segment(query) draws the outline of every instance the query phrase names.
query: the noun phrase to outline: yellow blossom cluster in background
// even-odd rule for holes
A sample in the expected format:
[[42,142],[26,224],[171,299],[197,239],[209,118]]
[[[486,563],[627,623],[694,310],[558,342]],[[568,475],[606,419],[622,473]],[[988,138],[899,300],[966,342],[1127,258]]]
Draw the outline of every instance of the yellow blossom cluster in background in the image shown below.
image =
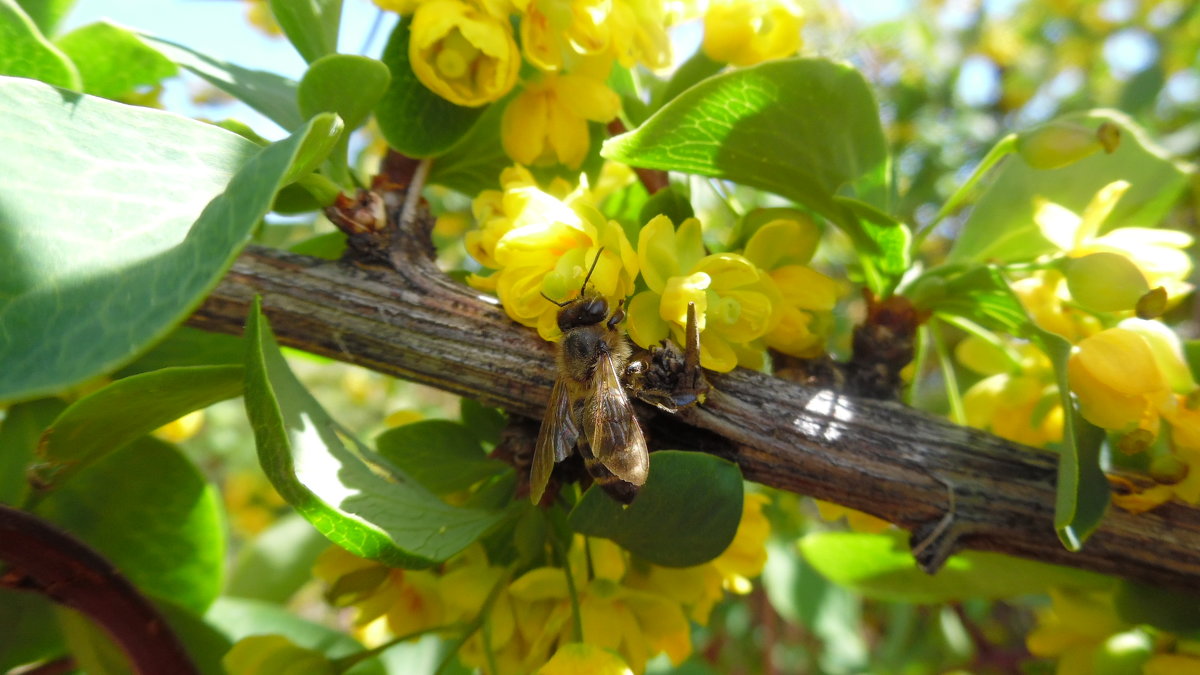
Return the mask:
[[374,0],[379,7],[403,15],[410,24],[409,61],[417,79],[435,94],[459,106],[478,107],[497,102],[516,92],[507,103],[501,124],[503,148],[513,160],[525,165],[561,164],[574,170],[580,167],[592,142],[588,122],[607,123],[619,116],[621,105],[619,97],[607,84],[613,65],[661,70],[673,65],[668,29],[669,21],[704,14],[704,52],[712,60],[742,66],[794,54],[800,47],[801,15],[791,3],[736,0],[704,3],[682,2],[668,10],[666,3],[637,0]]
[[[1080,214],[1043,200],[1034,214],[1041,235],[1057,247],[1057,253],[1042,259],[1046,266],[1011,284],[1032,320],[1041,329],[1059,335],[1074,345],[1068,362],[1068,380],[1085,420],[1116,435],[1118,451],[1130,454],[1151,452],[1151,475],[1159,484],[1113,497],[1118,505],[1133,511],[1145,511],[1175,497],[1193,504],[1200,503],[1200,412],[1197,401],[1197,385],[1187,365],[1178,335],[1156,318],[1138,318],[1139,302],[1153,291],[1162,297],[1158,312],[1180,302],[1193,288],[1186,282],[1193,266],[1183,250],[1194,242],[1186,233],[1164,229],[1117,227],[1101,234],[1101,229],[1130,185],[1118,180],[1101,188]],[[996,345],[974,336],[958,344],[958,361],[984,377],[967,391],[963,399],[968,423],[1018,442],[1041,447],[1062,440],[1065,417],[1050,360],[1028,342],[1003,337]]]
[[646,661],[663,652],[677,665],[692,653],[690,621],[704,625],[725,590],[741,594],[750,592],[750,579],[759,576],[766,562],[766,540],[771,531],[762,510],[769,498],[761,494],[746,494],[740,525],[730,546],[713,561],[689,568],[664,568],[638,560],[609,540],[576,536],[567,555],[567,566],[549,565],[526,570],[513,577],[512,570],[490,563],[481,545],[472,546],[436,571],[400,570],[357,557],[335,546],[321,556],[313,571],[326,585],[326,600],[335,607],[354,607],[354,624],[363,635],[379,635],[371,627],[382,621],[392,636],[416,636],[428,631],[458,633],[488,612],[458,652],[463,664],[492,674],[583,672],[644,672]]

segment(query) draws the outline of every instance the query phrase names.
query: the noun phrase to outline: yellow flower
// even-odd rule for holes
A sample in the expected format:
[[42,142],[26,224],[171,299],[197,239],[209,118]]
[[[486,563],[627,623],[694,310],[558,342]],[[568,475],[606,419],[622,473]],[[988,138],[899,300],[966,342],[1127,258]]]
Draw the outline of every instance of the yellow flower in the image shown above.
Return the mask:
[[1170,400],[1170,391],[1161,368],[1150,345],[1144,337],[1129,329],[1117,327],[1103,331],[1080,342],[1070,357],[1068,371],[1071,388],[1078,396],[1081,414],[1089,421],[1105,429],[1128,431],[1139,428],[1158,434],[1159,408]]
[[635,296],[630,302],[628,332],[635,343],[646,348],[673,334],[676,341],[682,344],[688,304],[695,303],[700,331],[701,363],[703,367],[720,372],[730,371],[738,364],[757,366],[756,357],[761,357],[762,349],[751,344],[778,326],[782,297],[770,278],[742,255],[726,253],[705,256],[699,221],[693,218],[684,221],[676,231],[669,218],[659,214],[646,225],[639,234],[638,253],[643,278],[650,289]]
[[501,121],[501,140],[506,153],[514,160],[526,165],[545,165],[560,163],[572,169],[579,168],[586,156],[591,142],[588,121],[607,122],[616,116],[620,109],[620,99],[604,82],[611,60],[606,57],[594,68],[583,68],[568,74],[544,74],[537,80],[526,84],[520,94],[507,105]]
[[383,10],[394,12],[401,15],[407,15],[412,13],[424,0],[373,0],[374,3]]
[[611,26],[608,21],[612,0],[531,0],[525,7],[520,23],[521,45],[526,58],[531,64],[544,71],[557,71],[574,64],[577,56],[599,54],[609,49]]
[[391,568],[375,561],[357,557],[337,546],[327,549],[318,559],[313,568],[314,575],[327,584],[326,599],[332,605],[338,607],[355,607],[356,611],[355,626],[362,627],[385,615],[392,634],[399,636],[412,634],[446,624],[447,615],[440,593],[439,580],[432,572]]
[[560,646],[550,660],[537,671],[537,675],[632,675],[632,672],[620,657],[607,650],[585,643],[568,643]]
[[987,377],[974,384],[964,395],[963,402],[968,425],[991,431],[997,435],[1022,444],[1040,447],[1062,440],[1064,415],[1052,365],[1047,357],[1029,342],[1012,341],[1009,348],[1018,360],[1014,364],[996,347],[972,335],[958,344],[956,351],[957,359],[969,368]]
[[743,514],[734,538],[726,549],[710,563],[721,573],[725,589],[741,595],[749,593],[751,589],[750,579],[760,575],[767,561],[766,541],[770,533],[770,526],[763,512],[763,508],[771,499],[764,493],[747,493],[743,501]]
[[555,340],[560,334],[555,318],[559,308],[545,297],[561,302],[577,295],[599,251],[604,248],[588,283],[614,304],[632,292],[638,268],[636,255],[619,224],[605,218],[590,202],[586,182],[562,200],[525,181],[520,172],[512,172],[498,205],[495,195],[480,197],[487,203],[481,207],[477,199],[477,212],[488,212],[492,216],[481,224],[480,234],[467,239],[468,250],[478,261],[499,270],[488,277],[472,276],[468,281],[477,288],[495,291],[509,316],[523,325],[536,326],[544,339]]
[[782,299],[778,325],[764,337],[767,346],[783,353],[805,358],[819,357],[825,350],[825,343],[832,325],[832,311],[836,304],[839,290],[836,281],[806,266],[815,251],[820,234],[815,224],[805,217],[775,219],[758,228],[748,241],[743,256],[766,272],[777,288]]
[[507,16],[494,16],[476,3],[463,0],[427,0],[417,5],[412,19],[409,58],[414,72],[422,84],[441,97],[458,105],[476,107],[498,100],[508,93],[516,83],[520,57]]
[[639,62],[651,69],[663,69],[671,64],[670,40],[666,30],[667,23],[663,9],[664,3],[654,0],[612,0],[612,8],[609,17],[611,36],[612,52],[622,66],[629,69]]
[[1075,342],[1100,330],[1102,325],[1095,317],[1069,305],[1064,301],[1069,297],[1062,274],[1056,271],[1044,271],[1014,282],[1011,287],[1036,325],[1043,329],[1061,336],[1070,341]]
[[815,500],[820,517],[824,520],[832,522],[844,517],[850,529],[857,532],[876,533],[882,532],[892,526],[890,522],[863,512],[830,502]]
[[[580,542],[586,541],[592,564],[593,578],[584,582],[588,568],[583,553],[583,546],[575,546],[569,555],[573,577],[578,587],[579,609],[583,631],[582,642],[619,653],[634,673],[644,672],[646,661],[657,653],[665,652],[674,665],[678,665],[691,654],[690,626],[679,604],[665,596],[632,588],[621,582],[626,570],[625,554],[609,540],[576,538]],[[571,609],[565,572],[562,568],[545,567],[531,570],[509,586],[521,636],[530,642],[530,658],[547,653],[557,645],[580,641],[570,621]],[[528,664],[533,671],[540,662]]]
[[712,4],[705,15],[703,49],[705,54],[714,61],[729,63],[738,66],[752,65],[766,60],[791,56],[800,48],[803,19],[798,10],[787,3],[777,0],[766,2],[750,0],[732,0]]
[[1177,654],[1154,654],[1143,664],[1142,675],[1195,675],[1200,674],[1200,656],[1179,653]]
[[1114,229],[1098,237],[1098,231],[1130,186],[1126,181],[1116,181],[1101,188],[1080,214],[1043,199],[1038,201],[1034,218],[1043,236],[1073,259],[1102,252],[1119,254],[1129,259],[1143,275],[1149,288],[1164,287],[1170,300],[1177,300],[1192,289],[1185,281],[1192,268],[1190,258],[1182,251],[1193,243],[1192,238],[1183,232],[1157,228],[1128,227]]
[[1128,628],[1117,616],[1113,603],[1111,591],[1081,591],[1065,589],[1052,589],[1049,593],[1052,603],[1050,607],[1037,613],[1037,626],[1026,638],[1026,646],[1032,654],[1039,657],[1059,659],[1057,673],[1092,673],[1095,651],[1112,635]]
[[160,427],[153,432],[155,436],[171,443],[180,443],[194,437],[204,425],[205,416],[203,408],[191,412],[167,424]]

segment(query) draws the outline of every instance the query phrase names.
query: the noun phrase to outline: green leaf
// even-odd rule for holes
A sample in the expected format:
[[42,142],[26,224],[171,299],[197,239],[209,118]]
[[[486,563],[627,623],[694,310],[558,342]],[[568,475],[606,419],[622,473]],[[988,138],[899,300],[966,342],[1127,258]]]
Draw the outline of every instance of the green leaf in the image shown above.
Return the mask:
[[1119,617],[1128,623],[1150,625],[1174,633],[1191,633],[1200,630],[1200,597],[1194,594],[1182,592],[1176,589],[1167,589],[1147,585],[1128,580],[1119,580],[1114,598],[1114,603]]
[[499,444],[501,440],[501,435],[508,422],[508,418],[502,410],[484,406],[476,400],[463,397],[460,401],[460,414],[463,426],[467,428],[476,438],[479,442],[493,446]]
[[1152,142],[1138,125],[1122,113],[1109,110],[1095,110],[1065,115],[1056,121],[1078,124],[1094,129],[1104,122],[1114,123],[1121,129],[1120,144],[1112,154],[1098,153],[1061,168],[1050,170],[1033,169],[1018,156],[1012,156],[997,172],[993,181],[971,212],[949,255],[948,262],[1026,260],[1054,250],[1054,245],[1043,237],[1034,219],[1037,199],[1046,199],[1079,214],[1101,188],[1115,180],[1127,180],[1131,185],[1100,229],[1101,233],[1119,226],[1157,227],[1187,184],[1187,172],[1170,158],[1166,151]]
[[686,90],[708,78],[714,76],[726,67],[726,63],[715,61],[708,57],[703,49],[698,49],[676,69],[663,89],[658,92],[651,104],[651,111],[656,110],[666,103],[674,99]]
[[263,149],[229,132],[171,114],[80,95],[66,97],[46,84],[0,77],[0,147],[0,193],[4,194],[0,247],[12,252],[0,273],[0,320],[8,337],[0,345],[0,400],[26,398],[53,392],[126,363],[181,322],[218,281],[269,208],[276,191],[292,177],[294,163],[320,162],[340,131],[340,122],[332,116],[318,118],[289,138]]
[[887,161],[887,150],[874,99],[864,77],[848,65],[817,59],[786,59],[766,63],[713,77],[683,92],[635,130],[607,141],[601,155],[636,166],[711,176],[766,190],[797,201],[840,223],[844,219],[833,197],[841,188]]
[[390,146],[409,157],[422,158],[441,155],[457,143],[471,128],[488,107],[473,108],[456,105],[442,98],[424,86],[413,73],[409,60],[409,20],[402,20],[392,32],[381,58],[391,71],[391,83],[375,111],[380,130]]
[[[271,634],[282,634],[297,646],[322,652],[329,658],[343,657],[362,651],[363,646],[343,632],[302,619],[281,606],[253,600],[223,597],[214,604],[204,618],[219,630],[232,642],[254,635]],[[348,675],[384,675],[384,671],[377,660],[371,659],[347,671]]]
[[348,449],[342,439],[349,439],[293,375],[282,356],[256,299],[247,322],[248,355],[245,400],[261,463],[269,479],[283,498],[330,540],[357,555],[400,567],[422,567],[443,561],[469,545],[501,519],[498,513],[449,506],[429,491],[357,442]]
[[1185,340],[1183,346],[1185,359],[1189,369],[1194,379],[1200,382],[1200,340]]
[[50,398],[36,400],[9,407],[0,426],[0,502],[15,505],[22,505],[31,489],[26,477],[26,470],[33,463],[40,435],[67,406],[61,399]]
[[444,495],[469,488],[479,481],[511,469],[507,464],[486,457],[477,436],[463,424],[442,420],[424,420],[392,428],[376,436],[377,451],[406,474],[434,493]]
[[312,527],[309,522],[295,514],[287,514],[239,551],[223,595],[283,604],[302,586],[312,580],[312,568],[318,556],[330,547],[329,541]]
[[141,40],[136,34],[124,28],[102,21],[79,28],[57,39],[55,44],[74,62],[80,73],[83,93],[114,99],[133,92],[138,87],[154,85],[177,74],[178,68],[173,62]]
[[509,98],[488,107],[464,136],[432,164],[428,179],[429,183],[448,187],[466,195],[476,195],[485,190],[499,188],[499,176],[502,170],[514,164],[501,145],[500,126],[504,108]]
[[128,658],[121,649],[103,629],[81,613],[64,607],[58,607],[55,613],[70,654],[82,672],[100,675],[122,675],[132,672],[132,667]]
[[178,638],[202,675],[227,675],[220,658],[231,648],[232,644],[222,633],[207,623],[200,614],[179,606],[172,602],[158,597],[152,597],[151,600],[164,617],[167,623]]
[[[338,34],[342,9],[342,0],[270,0],[270,7],[273,15],[289,40],[305,60],[310,63],[337,51]],[[350,125],[351,130],[356,125]]]
[[941,603],[973,598],[1003,598],[1017,595],[1043,592],[1054,585],[1082,588],[1110,588],[1114,582],[1111,578],[1088,572],[988,552],[968,551],[950,557],[943,568],[933,575],[928,575],[918,567],[906,544],[907,533],[875,534],[848,532],[825,532],[806,535],[799,543],[800,549],[809,563],[827,579],[871,598],[919,603]]
[[220,592],[224,555],[224,534],[218,498],[199,471],[172,445],[146,436],[111,454],[49,496],[37,507],[37,512],[83,540],[106,557],[143,592],[167,598],[185,608],[202,613]]
[[1111,487],[1100,465],[1101,446],[1104,439],[1104,431],[1086,421],[1080,413],[1071,394],[1068,376],[1068,362],[1072,347],[1070,342],[1058,335],[1035,327],[1030,337],[1053,363],[1063,409],[1068,413],[1064,423],[1064,437],[1060,447],[1056,487],[1055,526],[1060,540],[1068,550],[1077,551],[1101,522],[1111,500]]
[[35,23],[15,0],[0,0],[0,74],[34,79],[77,91],[81,86],[79,73],[72,61],[42,35]]
[[113,377],[122,378],[132,375],[174,367],[222,365],[240,365],[244,362],[245,346],[241,337],[205,331],[187,326],[180,326],[139,358],[115,373]]
[[274,73],[246,68],[210,57],[173,42],[142,33],[140,38],[172,61],[249,106],[288,131],[299,129],[305,122],[296,103],[298,85],[294,81]]
[[883,286],[871,288],[878,295],[884,295],[890,288],[911,266],[910,254],[913,234],[904,223],[862,201],[837,196],[836,200],[858,221],[859,242],[869,242],[869,246],[859,246],[855,249],[864,264],[872,267],[868,279],[877,274],[885,280]]
[[[333,169],[332,178],[344,185],[350,184],[347,159],[350,132],[363,124],[382,97],[390,80],[389,68],[379,61],[364,56],[331,54],[314,61],[310,66],[299,84],[297,95],[301,113],[307,118],[323,112],[336,112],[345,123],[346,129],[330,158]],[[284,0],[275,4],[293,4],[291,0]],[[295,5],[305,5],[296,1]]]
[[45,491],[57,489],[72,476],[128,443],[188,413],[240,394],[243,380],[242,366],[224,365],[167,368],[121,379],[74,402],[46,430],[39,445],[39,464],[33,469],[37,484]]
[[53,35],[59,23],[70,11],[75,4],[75,0],[17,0],[17,2],[35,23],[44,35]]
[[648,198],[642,206],[637,217],[638,225],[643,225],[653,218],[659,215],[667,215],[676,226],[685,220],[695,215],[691,202],[684,186],[672,183],[665,189],[660,190]]
[[596,488],[589,490],[571,512],[567,521],[572,529],[585,535],[609,538],[631,552],[655,564],[672,567],[683,567],[702,564],[721,554],[731,542],[741,519],[743,490],[741,472],[735,463],[704,453],[677,451],[652,452],[649,477],[631,506],[624,507]]
[[45,596],[29,592],[0,588],[0,625],[6,628],[0,639],[0,670],[7,673],[14,672],[17,666],[51,659],[65,651],[61,634],[55,619],[54,604]]

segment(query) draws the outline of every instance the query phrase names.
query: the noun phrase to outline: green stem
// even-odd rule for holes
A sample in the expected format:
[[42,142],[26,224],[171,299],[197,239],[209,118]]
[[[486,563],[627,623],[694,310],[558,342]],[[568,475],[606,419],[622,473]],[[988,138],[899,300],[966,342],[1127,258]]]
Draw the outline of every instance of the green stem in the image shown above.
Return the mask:
[[936,318],[946,323],[983,340],[1003,354],[1011,372],[1021,372],[1022,367],[1020,354],[1008,343],[995,333],[964,317],[939,313]]
[[427,628],[396,637],[376,647],[353,653],[346,656],[331,660],[331,665],[335,673],[344,673],[359,663],[376,656],[396,645],[409,640],[429,634],[455,630],[463,628],[462,624],[446,624]]
[[942,335],[932,320],[925,329],[929,331],[938,359],[939,365],[943,373],[947,397],[950,408],[950,418],[957,424],[966,426],[966,415],[957,378],[948,348]]
[[511,565],[501,576],[491,590],[476,618],[468,624],[462,634],[451,643],[450,647],[434,672],[439,675],[445,672],[457,653],[469,638],[484,625],[491,610],[502,589],[506,587],[514,569]]
[[949,215],[957,210],[968,198],[977,184],[1001,159],[1016,150],[1017,134],[1010,134],[1000,140],[979,163],[971,175],[951,196],[944,204],[932,221],[918,232],[914,237],[913,250],[917,250],[926,237]]
[[561,541],[551,533],[551,539],[556,555],[562,564],[567,584],[568,592],[572,608],[572,618],[574,631],[579,641],[583,642],[583,631],[580,606],[578,593],[570,567],[569,559]]

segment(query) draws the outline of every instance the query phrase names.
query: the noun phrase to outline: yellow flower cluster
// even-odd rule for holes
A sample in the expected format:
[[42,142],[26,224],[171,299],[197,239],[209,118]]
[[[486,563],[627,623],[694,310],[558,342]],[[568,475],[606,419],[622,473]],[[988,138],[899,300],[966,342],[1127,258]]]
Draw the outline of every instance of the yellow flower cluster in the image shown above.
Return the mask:
[[[677,665],[692,653],[690,620],[704,624],[724,588],[741,594],[750,591],[750,579],[760,574],[765,564],[769,526],[762,512],[767,496],[747,494],[739,528],[731,545],[712,562],[689,568],[661,568],[633,558],[609,540],[577,537],[567,556],[569,569],[550,565],[531,569],[510,581],[506,569],[490,565],[481,546],[472,547],[447,563],[440,572],[400,570],[355,557],[339,548],[329,550],[318,560],[314,573],[328,585],[327,598],[334,606],[357,608],[356,626],[363,627],[382,617],[396,637],[432,630],[455,635],[478,618],[481,608],[488,607],[488,616],[459,649],[461,662],[491,675],[588,672],[643,673],[647,660],[663,652]],[[583,635],[576,634],[576,610]],[[573,582],[577,604],[571,599]]]
[[[645,0],[374,0],[380,8],[411,16],[409,60],[418,80],[437,95],[460,106],[478,107],[501,100],[519,86],[519,93],[507,104],[502,121],[502,144],[511,158],[525,165],[561,164],[573,169],[581,166],[591,142],[588,122],[609,122],[620,113],[620,99],[606,84],[614,62],[628,69],[638,63],[654,70],[668,67],[672,60],[664,3]],[[736,0],[711,4],[706,16],[704,50],[713,59],[741,66],[793,54],[800,46],[800,14],[787,3]],[[518,83],[522,63],[529,65],[528,74]]]
[[603,249],[590,283],[614,305],[632,293],[639,271],[647,289],[632,297],[627,308],[629,336],[645,349],[670,336],[683,345],[688,304],[695,304],[700,332],[701,365],[721,373],[739,366],[763,368],[766,346],[799,357],[816,357],[823,352],[839,290],[836,282],[808,267],[820,235],[815,225],[798,212],[761,224],[741,253],[706,254],[699,221],[691,217],[676,229],[667,216],[656,216],[641,229],[636,253],[618,223],[601,216],[585,183],[572,191],[561,182],[543,191],[524,168],[514,167],[502,174],[503,191],[485,191],[472,204],[480,228],[465,235],[468,252],[482,265],[496,272],[468,279],[475,288],[496,292],[509,316],[523,325],[536,326],[545,340],[557,339],[556,306],[542,295],[561,302],[575,296],[599,250]]

